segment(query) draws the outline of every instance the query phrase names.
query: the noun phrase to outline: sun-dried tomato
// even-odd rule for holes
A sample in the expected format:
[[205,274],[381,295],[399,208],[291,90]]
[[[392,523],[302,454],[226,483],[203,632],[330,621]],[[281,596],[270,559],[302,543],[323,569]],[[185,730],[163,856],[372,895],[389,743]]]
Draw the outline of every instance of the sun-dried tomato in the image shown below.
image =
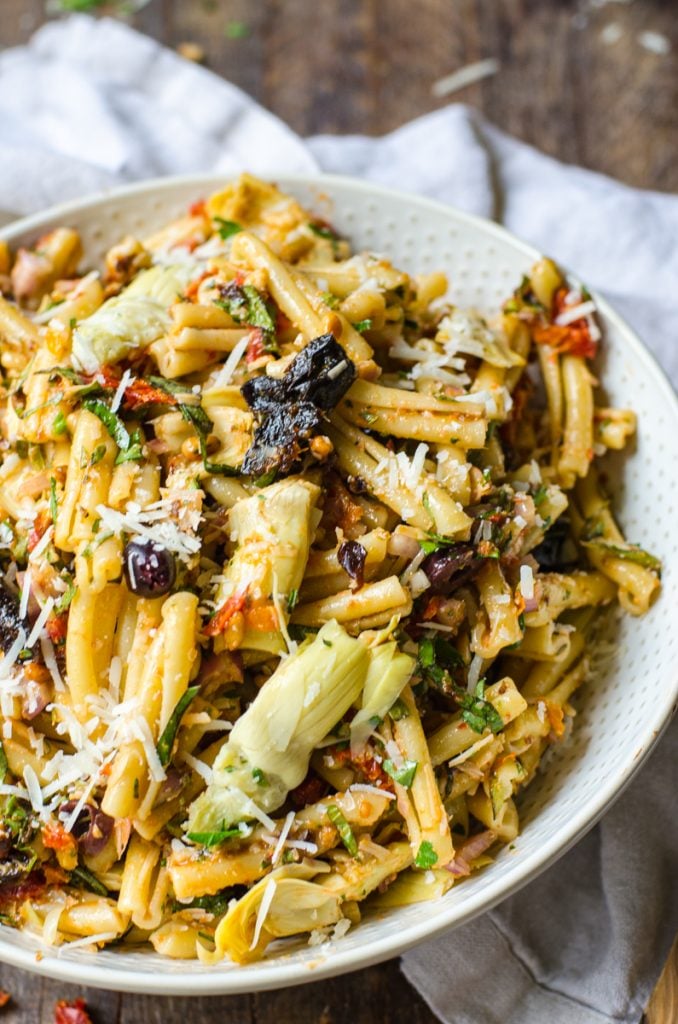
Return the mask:
[[37,545],[51,523],[51,518],[49,513],[43,510],[37,516],[33,523],[33,526],[29,534],[27,542],[28,552],[32,551]]
[[53,616],[48,619],[45,625],[48,635],[53,644],[60,645],[64,643],[66,638],[68,621],[68,611]]
[[203,198],[190,204],[188,210],[190,216],[201,216],[205,214],[206,210],[206,202]]
[[311,770],[303,781],[294,789],[289,793],[289,797],[292,803],[296,808],[300,809],[310,804],[317,802],[325,796],[329,788],[326,782]]
[[251,330],[245,355],[246,363],[249,365],[264,355],[266,351],[263,332],[259,327]]
[[63,824],[47,822],[42,829],[42,838],[44,846],[48,849],[56,851],[63,851],[77,847],[77,842],[74,836],[64,828]]
[[123,401],[125,408],[132,411],[150,404],[177,405],[177,398],[173,395],[141,378],[131,381],[125,390]]
[[393,792],[393,784],[391,779],[368,749],[352,757],[350,747],[329,747],[324,754],[333,760],[333,766],[345,765],[354,769],[361,775],[367,783],[376,784],[381,788]]
[[203,631],[204,635],[213,637],[218,635],[224,631],[235,614],[242,611],[245,605],[246,597],[246,592],[241,592],[233,595],[226,601],[207,624]]
[[87,1010],[86,1003],[81,997],[71,1002],[63,1000],[58,1001],[55,1007],[55,1024],[92,1024],[92,1020]]

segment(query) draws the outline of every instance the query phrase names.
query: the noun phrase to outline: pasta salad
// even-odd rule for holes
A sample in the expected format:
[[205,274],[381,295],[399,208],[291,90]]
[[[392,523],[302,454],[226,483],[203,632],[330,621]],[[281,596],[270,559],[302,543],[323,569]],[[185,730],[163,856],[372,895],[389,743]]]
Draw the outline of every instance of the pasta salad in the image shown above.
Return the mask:
[[565,738],[576,713],[571,700],[590,672],[587,642],[602,607],[617,601],[632,616],[645,613],[661,587],[658,559],[621,536],[595,459],[634,438],[635,414],[601,404],[591,363],[602,340],[594,300],[547,259],[539,260],[493,317],[456,306],[444,273],[410,275],[377,253],[352,253],[348,239],[275,186],[245,175],[148,238],[125,237],[107,253],[104,268],[84,270],[79,233],[63,226],[14,253],[0,242],[0,570],[0,919],[57,946],[147,944],[168,957],[244,963],[262,957],[273,939],[306,934],[311,944],[340,936],[369,909],[438,898],[513,842],[520,828],[516,795],[532,781],[546,752]]

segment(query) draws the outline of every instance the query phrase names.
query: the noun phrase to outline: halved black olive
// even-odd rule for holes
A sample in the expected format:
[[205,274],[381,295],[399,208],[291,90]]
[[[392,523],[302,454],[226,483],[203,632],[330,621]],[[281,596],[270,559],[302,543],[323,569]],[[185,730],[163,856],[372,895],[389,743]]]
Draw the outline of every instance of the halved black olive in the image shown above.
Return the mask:
[[149,539],[139,539],[128,542],[123,553],[123,569],[128,588],[138,596],[148,598],[161,596],[169,592],[175,581],[176,575],[176,567],[173,554],[161,545]]

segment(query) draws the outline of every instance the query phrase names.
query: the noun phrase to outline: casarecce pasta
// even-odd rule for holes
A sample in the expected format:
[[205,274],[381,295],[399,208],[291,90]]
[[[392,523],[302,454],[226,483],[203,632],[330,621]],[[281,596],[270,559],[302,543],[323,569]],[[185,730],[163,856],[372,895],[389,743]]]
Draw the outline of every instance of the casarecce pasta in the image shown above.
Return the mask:
[[373,253],[352,254],[347,239],[275,187],[245,175],[148,239],[125,238],[110,251],[101,271],[85,267],[78,232],[62,227],[16,253],[2,248],[0,539],[0,911],[3,920],[58,945],[148,944],[169,957],[245,962],[262,956],[276,938],[308,934],[312,943],[341,935],[368,910],[438,897],[489,860],[519,833],[519,792],[533,779],[548,748],[561,742],[575,713],[571,700],[590,672],[586,644],[601,608],[618,600],[631,615],[645,614],[660,589],[660,565],[652,555],[622,537],[594,460],[634,437],[635,415],[598,403],[592,360],[601,341],[594,301],[547,259],[541,259],[492,318],[454,305],[444,273],[413,276]]

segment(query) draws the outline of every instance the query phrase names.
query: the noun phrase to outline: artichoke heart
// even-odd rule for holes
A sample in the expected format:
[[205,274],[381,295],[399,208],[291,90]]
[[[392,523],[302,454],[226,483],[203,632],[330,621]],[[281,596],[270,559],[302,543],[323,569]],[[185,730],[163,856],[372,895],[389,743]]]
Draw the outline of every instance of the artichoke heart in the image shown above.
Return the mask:
[[306,776],[312,751],[358,698],[365,684],[370,664],[370,653],[362,642],[349,636],[336,621],[332,620],[324,625],[312,641],[307,641],[293,654],[281,662],[248,709],[236,723],[214,764],[213,781],[190,807],[188,833],[199,833],[223,830],[235,823],[257,817],[257,808],[270,813],[281,806],[290,790],[299,785]]
[[197,264],[187,261],[181,263],[155,266],[140,273],[128,287],[118,295],[109,299],[90,316],[78,324],[73,331],[72,354],[74,367],[87,373],[95,373],[101,366],[118,362],[135,350],[146,348],[170,329],[172,323],[168,308],[174,303],[197,272]]
[[374,720],[383,718],[399,697],[414,671],[416,662],[414,658],[399,651],[395,640],[380,645],[370,651],[370,664],[364,688],[361,708],[352,720],[350,729],[352,749],[361,748],[367,739],[374,725]]

